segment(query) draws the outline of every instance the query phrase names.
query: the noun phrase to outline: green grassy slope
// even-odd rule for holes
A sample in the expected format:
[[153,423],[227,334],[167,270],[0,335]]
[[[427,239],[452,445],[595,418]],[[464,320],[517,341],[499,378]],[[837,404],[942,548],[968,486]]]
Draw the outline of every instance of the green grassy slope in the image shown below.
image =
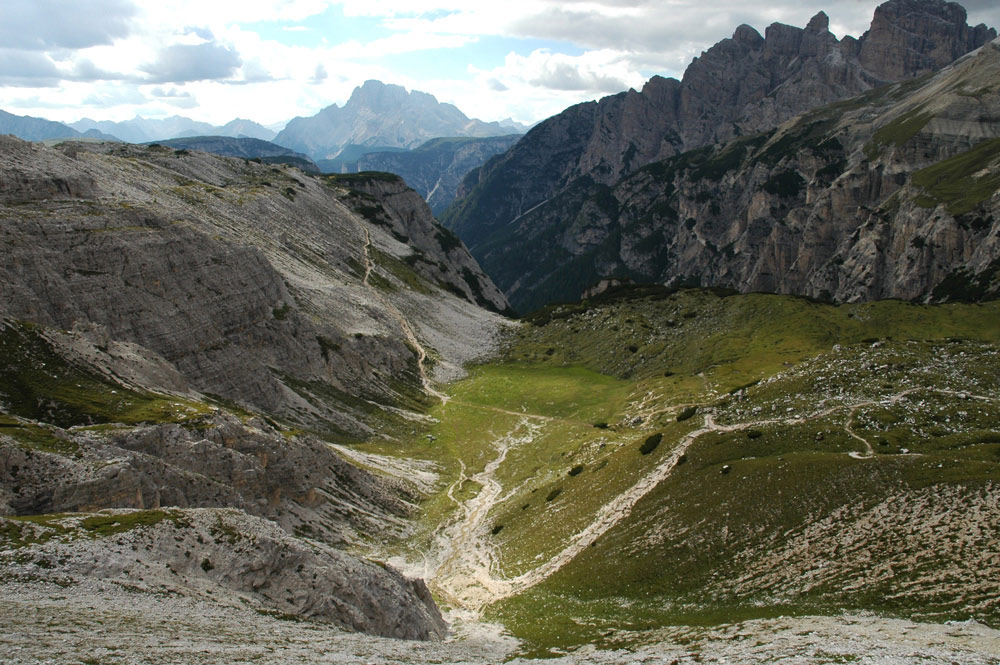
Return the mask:
[[[370,444],[380,452],[415,453],[441,464],[440,492],[425,502],[424,530],[411,546],[432,551],[433,537],[484,485],[471,479],[498,458],[498,438],[516,437],[489,478],[503,487],[486,518],[471,524],[476,542],[491,553],[490,577],[512,585],[485,607],[486,616],[500,621],[535,655],[587,643],[626,645],[642,641],[641,629],[674,624],[702,624],[781,614],[859,610],[935,619],[970,618],[1000,625],[1000,606],[989,590],[989,576],[1000,573],[995,541],[1000,463],[1000,303],[934,306],[894,302],[831,306],[791,297],[636,289],[602,302],[568,305],[541,312],[519,329],[499,362],[479,367],[449,390],[453,400],[431,412],[439,422],[419,434],[418,444]],[[608,518],[607,507],[619,501],[622,515]]]
[[86,367],[67,361],[46,338],[41,327],[22,322],[2,321],[0,325],[0,418],[10,429],[7,433],[22,434],[40,428],[22,425],[18,418],[65,427],[111,423],[134,424],[146,422],[183,422],[205,414],[212,408],[208,405],[181,397],[128,388]]

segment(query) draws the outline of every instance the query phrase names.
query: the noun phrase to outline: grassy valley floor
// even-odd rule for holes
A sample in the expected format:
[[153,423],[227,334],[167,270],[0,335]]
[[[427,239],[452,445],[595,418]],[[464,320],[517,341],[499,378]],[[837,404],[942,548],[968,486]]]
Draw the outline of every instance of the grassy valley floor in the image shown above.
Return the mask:
[[421,458],[440,478],[424,503],[420,531],[391,561],[428,580],[440,603],[464,617],[499,623],[522,642],[522,656],[552,656],[582,647],[635,649],[661,640],[665,625],[680,631],[815,615],[837,617],[847,613],[936,622],[970,620],[1000,626],[1000,601],[993,585],[1000,571],[1000,304],[929,306],[896,302],[833,306],[790,297],[637,289],[606,300],[543,310],[519,329],[500,361],[474,368],[468,378],[448,387],[449,400],[431,411],[436,423],[414,431],[409,440],[365,444],[364,452]]

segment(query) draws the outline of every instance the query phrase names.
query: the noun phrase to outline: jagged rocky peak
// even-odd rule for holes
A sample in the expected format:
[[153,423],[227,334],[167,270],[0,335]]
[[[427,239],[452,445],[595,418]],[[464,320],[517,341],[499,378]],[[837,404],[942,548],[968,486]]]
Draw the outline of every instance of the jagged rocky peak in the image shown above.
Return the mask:
[[967,11],[959,4],[942,0],[890,0],[877,8],[869,31],[860,39],[861,47],[858,57],[865,69],[884,81],[894,81],[915,76],[941,68],[966,53],[996,38],[996,30],[983,24],[974,27],[967,25]]
[[825,33],[829,31],[829,17],[825,12],[820,11],[810,20],[806,27],[806,32],[819,33]]
[[746,24],[741,24],[734,33],[732,39],[739,44],[748,48],[755,50],[759,50],[763,45],[764,39],[756,29]]
[[274,139],[275,143],[307,154],[314,159],[322,160],[338,158],[347,146],[412,149],[433,138],[445,136],[497,136],[510,133],[510,129],[495,122],[485,122],[468,117],[452,104],[442,103],[429,94],[418,91],[407,91],[401,86],[368,79],[362,86],[357,87],[343,107],[333,104],[325,108],[314,116],[294,118]]

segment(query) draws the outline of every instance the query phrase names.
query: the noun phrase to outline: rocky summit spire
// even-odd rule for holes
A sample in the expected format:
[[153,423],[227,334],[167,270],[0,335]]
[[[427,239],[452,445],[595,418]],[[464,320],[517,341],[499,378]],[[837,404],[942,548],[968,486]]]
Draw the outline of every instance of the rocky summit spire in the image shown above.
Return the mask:
[[824,33],[829,31],[829,17],[825,12],[820,11],[810,20],[805,29],[807,32],[818,33]]
[[883,81],[894,81],[913,77],[942,67],[968,52],[996,38],[996,30],[981,24],[974,27],[968,26],[966,10],[959,4],[942,0],[890,0],[876,8],[870,30],[862,36],[859,60],[866,71]]

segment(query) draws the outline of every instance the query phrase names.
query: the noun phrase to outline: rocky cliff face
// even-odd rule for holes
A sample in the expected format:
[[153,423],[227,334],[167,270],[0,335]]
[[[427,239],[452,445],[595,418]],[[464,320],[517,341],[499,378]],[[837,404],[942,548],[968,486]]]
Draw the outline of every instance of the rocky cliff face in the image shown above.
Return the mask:
[[511,131],[497,123],[487,123],[469,118],[453,105],[439,102],[431,95],[418,91],[407,92],[403,87],[370,80],[354,90],[352,96],[343,107],[331,105],[310,118],[294,118],[274,139],[275,143],[307,154],[315,160],[334,159],[345,145],[390,147],[395,148],[415,148],[433,137],[472,136],[478,137],[507,135]]
[[290,533],[304,535],[337,546],[372,538],[403,537],[415,494],[413,485],[366,472],[344,461],[329,445],[307,436],[286,437],[260,417],[245,423],[224,411],[217,410],[190,421],[102,430],[79,431],[48,426],[44,433],[60,446],[31,447],[15,436],[25,432],[9,422],[5,429],[11,438],[0,437],[0,514],[27,515],[93,511],[109,508],[156,509],[163,507],[229,507],[276,522]]
[[365,178],[351,183],[352,189],[329,179],[311,178],[294,169],[156,147],[67,145],[52,150],[8,138],[0,141],[5,163],[0,179],[2,228],[0,312],[10,317],[66,330],[75,328],[106,348],[106,339],[139,345],[175,369],[198,392],[217,395],[315,427],[362,437],[372,433],[371,403],[416,409],[424,399],[420,346],[435,350],[441,370],[453,369],[480,350],[499,320],[473,304],[477,300],[502,310],[507,303],[457,241],[442,232],[419,197],[393,178],[395,226],[378,219],[383,204],[371,192],[358,199]]
[[876,9],[870,30],[859,40],[858,61],[865,69],[884,81],[897,81],[928,71],[939,69],[996,37],[996,31],[984,25],[966,26],[966,13],[960,4],[952,2],[929,3],[924,0],[901,0],[883,4]]
[[[571,108],[539,125],[510,150],[469,175],[453,205],[441,219],[461,236],[492,275],[498,269],[489,256],[508,240],[510,224],[555,197],[566,196],[591,182],[610,186],[647,164],[690,150],[770,129],[816,106],[847,98],[886,83],[927,74],[996,36],[996,32],[983,26],[968,27],[964,8],[941,0],[891,0],[880,7],[869,31],[859,39],[847,37],[839,41],[828,31],[829,19],[822,11],[804,29],[778,24],[771,25],[762,36],[749,26],[739,26],[731,39],[724,40],[693,60],[681,81],[653,78],[641,92],[629,92]],[[511,296],[512,281],[497,277],[502,289]]]
[[593,182],[569,188],[515,223],[506,246],[490,245],[483,263],[525,310],[557,299],[572,299],[600,277],[614,275],[671,284],[699,283],[751,291],[792,293],[845,301],[893,298],[938,300],[993,297],[1000,293],[1000,205],[996,196],[1000,185],[1000,125],[996,120],[1000,102],[1000,43],[993,42],[932,77],[881,88],[854,99],[805,114],[773,130],[683,154],[648,165],[611,187]]

